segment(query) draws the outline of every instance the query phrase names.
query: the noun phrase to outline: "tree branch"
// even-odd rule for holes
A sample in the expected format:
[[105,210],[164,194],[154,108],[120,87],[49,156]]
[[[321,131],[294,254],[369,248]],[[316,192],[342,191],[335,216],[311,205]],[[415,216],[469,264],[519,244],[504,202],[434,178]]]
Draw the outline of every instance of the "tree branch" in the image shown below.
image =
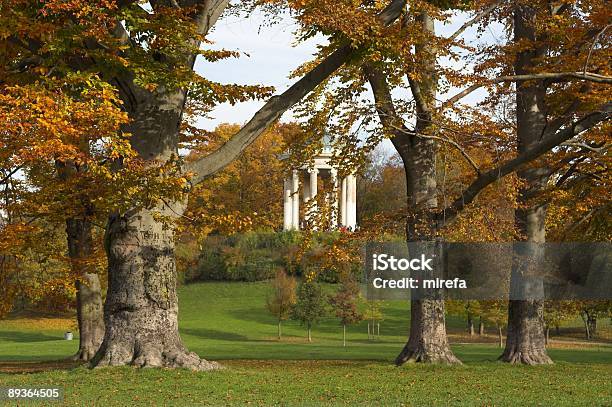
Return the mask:
[[[185,170],[194,174],[191,183],[196,184],[213,175],[229,164],[245,149],[252,143],[273,123],[286,111],[311,91],[353,56],[356,50],[346,44],[333,52],[282,94],[272,97],[251,119],[239,132],[219,148],[208,155],[185,165]],[[380,23],[386,26],[394,22],[400,15],[406,4],[406,0],[392,0],[389,5],[377,16]]]
[[493,12],[504,0],[500,0],[490,5],[476,15],[470,20],[465,23],[447,39],[453,41],[463,33],[467,29]]
[[453,220],[460,212],[466,206],[471,203],[484,188],[503,177],[515,171],[520,167],[538,158],[555,147],[602,122],[610,119],[612,110],[612,103],[609,103],[604,106],[603,111],[590,114],[575,122],[570,126],[551,135],[530,149],[519,155],[515,158],[504,163],[499,166],[484,173],[475,179],[461,194],[455,201],[443,210],[434,215],[434,219],[440,222],[447,222]]
[[484,83],[474,84],[450,98],[443,103],[443,107],[449,106],[471,93],[480,88],[491,84],[495,84],[503,82],[520,82],[534,80],[554,79],[563,80],[576,79],[599,83],[612,83],[612,77],[586,72],[560,72],[558,73],[549,73],[531,74],[504,76],[492,79]]

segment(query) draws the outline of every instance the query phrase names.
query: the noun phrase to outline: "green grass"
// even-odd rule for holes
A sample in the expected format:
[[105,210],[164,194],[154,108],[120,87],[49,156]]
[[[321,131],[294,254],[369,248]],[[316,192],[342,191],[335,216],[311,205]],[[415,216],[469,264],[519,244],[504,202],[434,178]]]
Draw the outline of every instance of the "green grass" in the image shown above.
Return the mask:
[[[136,403],[144,405],[243,404],[249,401],[259,404],[284,404],[359,403],[429,405],[612,405],[612,346],[604,345],[575,349],[552,348],[549,353],[557,363],[552,366],[509,366],[495,361],[500,352],[495,344],[453,344],[453,351],[466,364],[458,367],[412,365],[396,369],[390,363],[403,346],[407,333],[409,311],[407,303],[399,301],[385,303],[380,341],[368,341],[366,323],[348,328],[348,347],[342,348],[340,327],[333,317],[325,320],[313,330],[313,343],[306,343],[304,328],[292,321],[284,323],[284,338],[280,343],[276,338],[275,319],[265,311],[266,284],[260,283],[206,283],[186,286],[180,289],[180,324],[182,336],[189,349],[208,359],[219,360],[227,368],[223,371],[200,373],[156,369],[140,370],[129,368],[90,370],[83,368],[24,374],[0,373],[0,386],[63,386],[66,390],[65,404],[127,405]],[[22,361],[26,363],[64,358],[76,351],[79,342],[59,340],[65,329],[59,322],[48,327],[26,324],[20,320],[0,321],[0,368],[3,361]],[[463,331],[464,321],[449,317],[448,324],[452,340],[461,342],[467,338],[456,335]]]

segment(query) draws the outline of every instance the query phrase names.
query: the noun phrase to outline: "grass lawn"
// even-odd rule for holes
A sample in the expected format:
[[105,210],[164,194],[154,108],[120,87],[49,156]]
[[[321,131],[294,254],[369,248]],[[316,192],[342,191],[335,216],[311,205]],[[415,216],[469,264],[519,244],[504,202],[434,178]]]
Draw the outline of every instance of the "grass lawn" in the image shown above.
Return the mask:
[[[450,317],[448,323],[453,349],[465,365],[456,367],[413,365],[395,369],[390,363],[400,350],[406,340],[409,314],[406,302],[385,302],[380,341],[368,341],[366,323],[348,328],[348,347],[342,348],[340,325],[330,317],[313,330],[313,343],[306,343],[304,328],[291,320],[284,324],[282,341],[276,340],[276,322],[265,310],[266,285],[262,283],[204,283],[186,286],[180,289],[180,323],[182,336],[188,348],[206,358],[221,361],[226,370],[204,373],[151,369],[114,368],[94,370],[63,364],[53,371],[38,361],[63,359],[75,352],[79,341],[61,341],[62,333],[74,324],[70,318],[18,318],[0,321],[0,373],[0,386],[63,386],[66,391],[65,404],[125,405],[129,403],[147,405],[154,403],[171,405],[212,404],[243,404],[249,401],[259,404],[373,403],[419,405],[427,404],[478,405],[612,405],[612,346],[608,344],[584,345],[571,341],[553,341],[549,354],[557,363],[552,366],[508,366],[495,361],[500,352],[495,343],[495,336],[485,337],[486,343],[465,343],[473,340],[463,333],[464,321]],[[609,329],[609,321],[601,321],[601,329]],[[26,374],[22,371],[39,369],[47,371]]]

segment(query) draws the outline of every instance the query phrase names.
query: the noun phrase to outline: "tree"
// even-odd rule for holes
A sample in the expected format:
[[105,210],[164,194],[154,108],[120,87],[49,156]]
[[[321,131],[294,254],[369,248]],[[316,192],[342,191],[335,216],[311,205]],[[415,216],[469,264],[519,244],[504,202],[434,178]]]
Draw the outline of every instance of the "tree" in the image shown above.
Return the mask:
[[106,206],[92,202],[96,199],[103,202],[105,177],[101,176],[110,165],[107,158],[113,154],[126,154],[128,145],[125,136],[117,132],[128,117],[115,105],[120,102],[112,87],[94,76],[87,74],[67,74],[62,78],[46,75],[18,76],[13,65],[21,56],[12,46],[1,51],[7,62],[1,80],[0,115],[6,124],[0,136],[2,151],[2,167],[6,174],[0,186],[17,188],[12,210],[6,202],[2,209],[6,211],[16,210],[20,215],[19,223],[29,224],[41,219],[55,227],[62,227],[66,230],[67,250],[72,271],[65,275],[76,279],[77,311],[80,336],[80,347],[75,359],[90,360],[101,344],[103,330],[101,285],[99,279],[102,251],[97,249],[93,234],[93,224],[106,214]]
[[[287,170],[280,157],[287,149],[290,141],[300,130],[299,126],[293,123],[277,123],[269,128],[232,163],[205,183],[197,185],[191,193],[184,220],[186,232],[195,235],[204,236],[212,232],[226,234],[257,229],[276,229],[282,222],[282,189],[278,187],[283,183]],[[220,124],[209,136],[210,142],[203,146],[199,146],[191,152],[189,159],[194,159],[221,146],[240,130],[240,126],[233,124]]]
[[508,309],[507,301],[499,300],[488,300],[481,302],[482,311],[482,315],[485,320],[495,325],[497,329],[499,347],[502,348],[504,347],[502,329],[506,325],[507,321],[507,307]]
[[364,319],[368,321],[368,339],[375,339],[380,333],[380,321],[382,321],[384,317],[382,310],[383,300],[367,299],[365,303]]
[[[380,136],[380,131],[371,131],[376,135],[365,142],[359,142],[355,129],[363,129],[372,123],[369,109],[361,105],[352,108],[363,92],[365,79],[371,87],[382,132],[390,137],[405,166],[408,190],[407,241],[434,240],[487,188],[502,178],[519,170],[526,170],[534,162],[572,138],[599,130],[609,117],[610,109],[605,89],[612,79],[604,74],[605,50],[593,58],[593,72],[578,68],[564,72],[555,71],[561,59],[574,55],[576,46],[586,52],[589,35],[582,30],[590,24],[577,23],[576,39],[572,37],[569,44],[559,40],[568,37],[557,34],[571,26],[568,20],[585,17],[593,21],[599,30],[590,30],[590,38],[606,31],[601,24],[604,7],[599,1],[592,13],[569,13],[570,6],[549,8],[544,2],[536,4],[539,11],[568,12],[565,25],[542,24],[537,27],[551,27],[558,31],[549,37],[557,42],[549,55],[551,63],[539,63],[537,73],[520,74],[509,61],[522,52],[521,47],[513,43],[483,47],[483,52],[476,55],[484,60],[472,73],[445,68],[435,62],[442,57],[459,58],[452,48],[465,46],[459,38],[470,25],[481,24],[486,25],[493,19],[499,19],[511,27],[517,3],[489,1],[474,3],[474,16],[448,38],[435,36],[433,20],[445,18],[442,7],[457,7],[458,3],[418,2],[411,4],[403,25],[386,31],[386,41],[377,42],[364,59],[363,72],[346,67],[335,77],[339,80],[317,94],[326,108],[311,115],[311,123],[321,128],[321,123],[336,130],[343,138],[343,151],[361,147],[370,148]],[[448,345],[444,324],[444,304],[441,298],[414,301],[412,305],[410,339],[395,362],[402,364],[409,360],[451,363],[457,362]],[[555,102],[550,104],[550,111],[558,115],[537,142],[519,150],[518,154],[512,151],[520,132],[514,125],[520,120],[516,115],[508,120],[500,114],[499,105],[505,106],[503,95],[515,97],[514,88],[529,88],[533,81],[556,89]],[[436,151],[439,144],[451,146],[461,154],[475,174],[446,204],[440,205],[436,175]],[[484,86],[493,96],[475,108],[459,103],[461,99]],[[580,89],[589,102],[578,109],[563,103],[562,96],[569,89]],[[438,104],[435,95],[440,78],[453,86],[466,88]],[[475,160],[470,152],[489,148],[491,161]],[[510,325],[510,339],[507,344],[511,349],[522,342],[514,336],[525,336]],[[391,89],[411,92],[413,100],[398,100],[392,96]],[[350,37],[355,32],[338,24],[335,28]],[[528,315],[539,315],[516,311],[512,318],[516,320]],[[349,161],[354,164],[361,156],[356,152]],[[311,109],[315,104],[314,97],[306,105]],[[582,88],[573,82],[588,82]],[[578,62],[572,58],[570,66],[575,67]],[[534,362],[540,358],[524,358]],[[521,306],[511,302],[510,307]]]
[[560,333],[560,325],[565,321],[575,317],[578,312],[578,306],[579,302],[575,301],[561,300],[550,300],[545,302],[544,312],[545,330],[545,336],[546,344],[548,344],[550,335],[550,330],[551,326],[554,326],[558,336]]
[[357,307],[357,303],[360,293],[358,284],[351,277],[345,277],[342,281],[340,289],[334,295],[329,297],[329,302],[336,316],[340,321],[343,328],[343,347],[346,347],[346,326],[358,323],[363,319],[363,315],[359,311]]
[[321,286],[315,281],[310,281],[306,279],[299,284],[297,295],[297,300],[293,308],[292,314],[292,318],[301,322],[301,324],[306,326],[308,342],[312,342],[311,328],[327,313],[325,298]]
[[461,301],[455,300],[447,300],[446,305],[447,313],[451,315],[463,316],[466,318],[467,326],[467,330],[470,336],[473,336],[475,334],[474,323],[475,318],[482,316],[482,309],[480,301],[474,300]]
[[282,335],[282,331],[281,327],[282,321],[288,319],[297,300],[295,291],[296,285],[295,279],[287,275],[284,270],[279,269],[271,283],[271,293],[267,299],[267,309],[278,319],[278,339],[280,340]]
[[585,329],[585,335],[586,339],[591,339],[597,335],[597,319],[601,317],[610,317],[612,314],[612,301],[608,300],[589,300],[585,301],[578,301],[577,303],[580,315],[584,323]]
[[[365,225],[379,220],[375,217],[396,218],[400,212],[405,209],[405,177],[403,177],[403,167],[398,155],[389,157],[385,156],[382,149],[376,149],[370,153],[365,168],[357,179],[357,205],[358,225]],[[400,221],[394,227],[387,225],[386,229],[399,234],[404,228]]]
[[[230,51],[216,51],[199,49],[206,35],[230,3],[226,0],[202,1],[150,2],[151,10],[147,10],[139,3],[122,1],[107,3],[94,10],[87,3],[54,1],[42,3],[30,2],[28,6],[11,8],[3,28],[8,33],[1,38],[19,54],[11,60],[26,74],[42,71],[55,76],[65,72],[86,71],[95,73],[116,87],[123,103],[121,107],[129,116],[129,124],[122,127],[123,131],[130,134],[129,143],[144,172],[158,175],[157,179],[134,173],[131,187],[141,199],[128,201],[124,190],[114,184],[115,199],[126,205],[116,205],[109,218],[106,236],[109,283],[105,307],[105,337],[93,362],[93,366],[120,365],[183,367],[201,370],[215,368],[216,364],[204,361],[186,349],[179,336],[174,249],[174,221],[183,215],[189,187],[201,183],[225,167],[288,109],[312,90],[338,68],[358,54],[352,43],[340,42],[332,52],[309,70],[292,86],[281,94],[271,98],[231,139],[211,153],[192,161],[183,162],[179,154],[182,140],[195,141],[194,133],[180,131],[188,114],[202,114],[218,103],[268,97],[272,89],[256,86],[226,85],[212,82],[194,73],[193,68],[197,56],[212,61],[237,55]],[[392,0],[386,8],[368,16],[368,22],[375,30],[391,24],[399,17],[405,1]],[[126,161],[121,154],[110,157],[116,171],[121,171]],[[82,13],[84,6],[92,13]],[[24,26],[13,30],[15,23]]]

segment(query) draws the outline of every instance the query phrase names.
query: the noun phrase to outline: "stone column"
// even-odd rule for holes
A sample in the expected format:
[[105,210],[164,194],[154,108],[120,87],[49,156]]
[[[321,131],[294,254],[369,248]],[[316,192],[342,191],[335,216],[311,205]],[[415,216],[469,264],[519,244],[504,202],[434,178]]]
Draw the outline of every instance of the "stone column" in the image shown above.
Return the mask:
[[283,230],[291,230],[293,224],[292,205],[292,181],[289,177],[284,180],[284,188],[283,192],[284,200],[284,217]]
[[338,223],[339,197],[338,199],[339,190],[337,174],[337,170],[333,168],[330,171],[332,183],[332,190],[331,195],[332,203],[331,224],[332,228],[338,227]]
[[[309,193],[309,200],[317,199],[316,198],[317,192],[317,184],[318,170],[315,168],[309,171],[310,178],[309,181]],[[316,214],[317,210],[317,205],[316,200],[311,204],[311,215],[312,215]]]
[[346,181],[347,186],[346,189],[346,226],[352,230],[355,230],[356,226],[356,176],[352,174],[347,176]]
[[292,229],[296,230],[300,230],[299,221],[299,180],[298,171],[294,169],[292,176]]
[[340,204],[340,225],[342,226],[346,226],[347,217],[345,216],[347,215],[346,211],[347,205],[346,206],[347,188],[347,179],[343,178],[341,183]]

